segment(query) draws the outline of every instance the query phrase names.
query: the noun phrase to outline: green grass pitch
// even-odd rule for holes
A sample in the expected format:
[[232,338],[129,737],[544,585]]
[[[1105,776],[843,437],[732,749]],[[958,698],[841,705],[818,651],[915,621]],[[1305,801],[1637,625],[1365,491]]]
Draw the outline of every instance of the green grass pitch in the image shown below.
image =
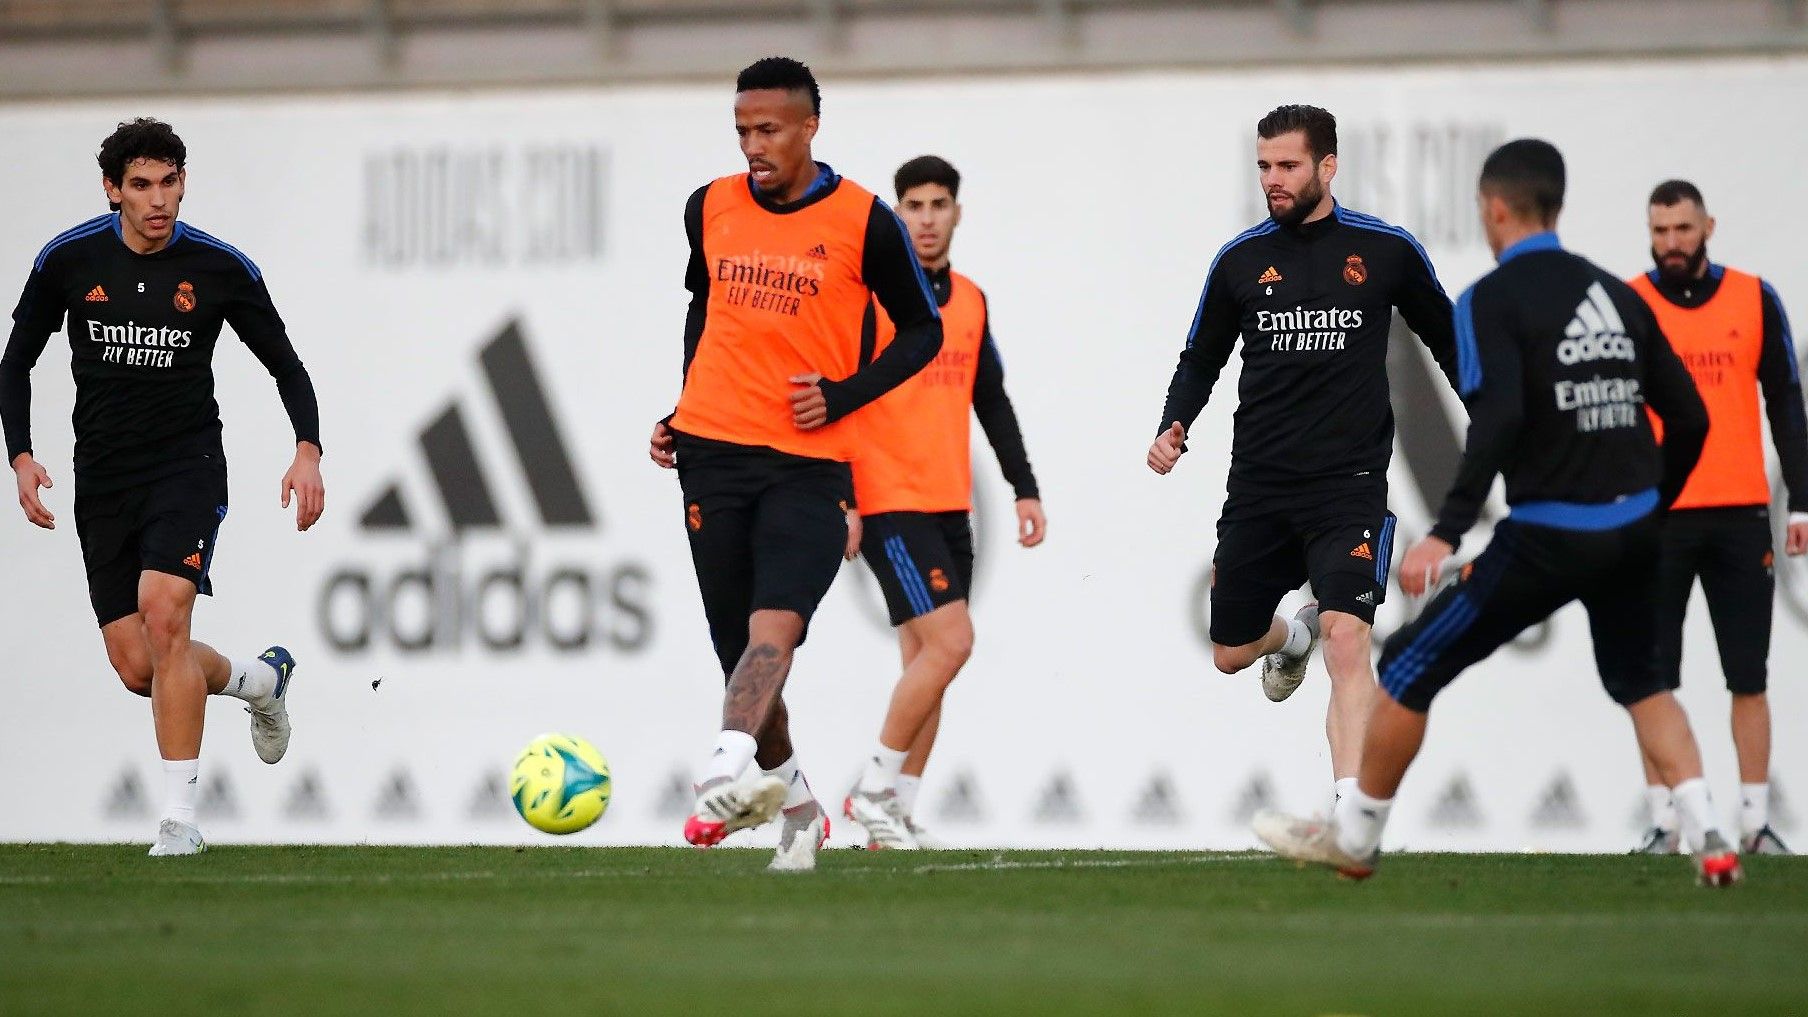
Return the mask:
[[762,871],[769,854],[747,850],[503,848],[221,847],[195,858],[147,859],[141,846],[1,845],[0,850],[0,1014],[708,1014],[980,1014],[1035,1013],[1385,1015],[1522,1014],[1799,1014],[1808,1010],[1808,860],[1748,858],[1746,883],[1725,892],[1694,887],[1686,861],[1671,858],[1514,855],[1389,856],[1375,879],[1357,885],[1256,854],[1094,852],[826,852],[817,873],[777,876]]

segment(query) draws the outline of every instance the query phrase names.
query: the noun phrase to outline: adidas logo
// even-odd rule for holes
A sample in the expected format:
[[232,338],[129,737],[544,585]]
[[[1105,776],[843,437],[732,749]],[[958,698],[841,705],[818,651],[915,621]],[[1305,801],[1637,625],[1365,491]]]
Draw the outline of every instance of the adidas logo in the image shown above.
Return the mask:
[[1271,265],[1258,279],[1258,285],[1269,284],[1283,281],[1282,275]]
[[202,556],[197,552],[191,554],[183,560],[183,564],[187,567],[195,569],[199,569],[202,564]]
[[90,290],[84,298],[86,302],[107,302],[109,299],[102,286],[98,285]]
[[1375,595],[1373,591],[1366,591],[1356,598],[1357,602],[1369,606],[1374,606],[1375,602]]
[[[596,524],[518,323],[512,321],[480,351],[478,359],[541,521],[548,526],[592,526]],[[447,522],[455,532],[502,526],[501,515],[489,476],[479,461],[463,409],[454,401],[430,421],[420,433],[419,444]],[[361,529],[382,531],[411,530],[415,523],[399,483],[390,483],[359,516]]]
[[1373,554],[1371,549],[1369,543],[1365,541],[1350,553],[1351,557],[1364,560],[1373,560]]
[[1635,346],[1627,335],[1622,318],[1601,283],[1597,282],[1589,286],[1584,299],[1577,307],[1575,315],[1565,328],[1565,339],[1557,345],[1557,360],[1567,366],[1582,362],[1605,359],[1636,360]]
[[[652,632],[651,569],[635,561],[599,567],[594,547],[556,559],[544,540],[551,533],[592,535],[601,528],[519,321],[509,321],[478,351],[477,360],[491,400],[448,403],[418,433],[419,469],[383,484],[358,517],[357,528],[372,540],[409,535],[423,539],[425,557],[397,563],[392,544],[370,544],[356,562],[332,570],[316,603],[320,630],[340,653],[365,652],[378,643],[407,652],[460,649],[473,641],[491,651],[518,652],[535,643],[563,652],[583,652],[594,645],[631,653],[645,648]],[[461,545],[492,535],[509,541],[484,543],[477,554],[461,554]],[[499,561],[489,548],[512,549],[512,556]]]
[[810,249],[807,253],[809,257],[820,260],[828,260],[829,255],[824,244],[818,244]]

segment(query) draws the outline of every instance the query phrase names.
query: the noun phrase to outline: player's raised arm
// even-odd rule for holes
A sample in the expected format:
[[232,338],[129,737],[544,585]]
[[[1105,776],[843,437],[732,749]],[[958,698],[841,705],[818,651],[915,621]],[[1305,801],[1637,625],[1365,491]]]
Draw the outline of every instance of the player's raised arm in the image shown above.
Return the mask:
[[[1471,415],[1464,451],[1453,486],[1444,501],[1430,535],[1455,549],[1477,518],[1498,472],[1517,442],[1523,420],[1524,388],[1519,339],[1511,325],[1511,309],[1486,284],[1479,284],[1463,294],[1455,306],[1455,362],[1458,391]],[[1402,585],[1419,578],[1402,572]]]
[[225,309],[226,322],[276,381],[279,396],[292,426],[297,451],[281,482],[281,505],[286,509],[295,498],[298,530],[308,530],[324,511],[324,485],[318,465],[324,449],[320,437],[318,401],[309,373],[296,352],[260,274],[253,267],[231,296]]
[[833,423],[887,393],[928,365],[941,350],[943,338],[941,318],[932,293],[896,213],[875,197],[868,219],[861,272],[863,279],[898,330],[893,340],[874,360],[843,380],[822,379],[819,383],[826,409],[826,423]]

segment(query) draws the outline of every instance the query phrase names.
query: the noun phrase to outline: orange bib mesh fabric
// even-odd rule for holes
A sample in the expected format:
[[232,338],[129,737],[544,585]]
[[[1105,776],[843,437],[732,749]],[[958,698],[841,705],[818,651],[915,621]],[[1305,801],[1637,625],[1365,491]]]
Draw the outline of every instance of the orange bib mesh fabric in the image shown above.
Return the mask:
[[871,296],[862,276],[865,236],[874,198],[871,193],[844,179],[826,199],[784,215],[762,208],[751,195],[746,174],[714,180],[705,196],[702,213],[702,247],[710,282],[705,323],[672,423],[673,428],[698,437],[775,449],[800,456],[848,462],[859,448],[857,414],[814,431],[800,431],[793,423],[788,395],[798,388],[786,379],[811,372],[835,381],[858,370],[863,312]]
[[[1673,508],[1681,509],[1768,504],[1770,493],[1762,439],[1761,412],[1757,375],[1763,340],[1761,285],[1757,277],[1727,268],[1713,297],[1697,309],[1681,308],[1662,296],[1646,275],[1628,281],[1653,311],[1665,335],[1690,371],[1709,413],[1710,428],[1700,461]],[[1661,441],[1661,423],[1653,415],[1653,427]]]

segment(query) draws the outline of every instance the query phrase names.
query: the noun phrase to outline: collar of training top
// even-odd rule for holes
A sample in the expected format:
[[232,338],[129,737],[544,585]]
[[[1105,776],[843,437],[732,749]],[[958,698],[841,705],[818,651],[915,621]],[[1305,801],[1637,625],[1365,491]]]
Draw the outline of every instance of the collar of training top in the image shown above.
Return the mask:
[[828,163],[816,162],[818,170],[817,177],[802,197],[791,203],[781,204],[773,201],[761,192],[749,174],[747,181],[748,188],[756,203],[768,211],[782,214],[794,212],[810,206],[834,192],[841,179]]
[[1303,240],[1314,240],[1335,227],[1340,223],[1339,213],[1343,207],[1333,198],[1332,212],[1320,218],[1280,228],[1287,233]]
[[[184,237],[187,231],[186,225],[178,219],[174,225],[169,241],[158,251],[145,255],[133,250],[127,245],[128,251],[142,257],[147,257],[167,250]],[[115,212],[112,217],[112,230],[124,245],[122,218],[121,213]]]
[[1647,277],[1660,294],[1674,303],[1687,308],[1699,306],[1713,297],[1724,274],[1724,266],[1709,261],[1703,277],[1672,281],[1655,268],[1647,272]]
[[1562,247],[1557,234],[1548,230],[1530,235],[1502,250],[1496,259],[1499,264],[1504,264],[1521,255],[1542,251],[1560,251]]

